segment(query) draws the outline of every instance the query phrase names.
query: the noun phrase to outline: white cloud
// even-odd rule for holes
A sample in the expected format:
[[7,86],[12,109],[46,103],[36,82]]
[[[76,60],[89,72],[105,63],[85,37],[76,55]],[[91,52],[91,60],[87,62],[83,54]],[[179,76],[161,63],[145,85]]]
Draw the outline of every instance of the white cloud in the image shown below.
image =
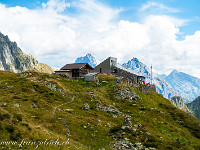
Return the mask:
[[46,3],[42,3],[43,8],[44,10],[44,8],[49,10],[52,11],[53,10],[58,12],[62,12],[68,7],[70,7],[70,3],[66,3],[65,0],[50,0]]
[[150,11],[152,13],[173,13],[180,12],[180,10],[174,8],[168,7],[164,5],[161,3],[149,1],[140,8],[140,11]]
[[[176,36],[179,32],[179,27],[183,25],[187,21],[164,15],[146,15],[142,22],[132,22],[123,20],[117,21],[119,13],[123,10],[111,8],[95,0],[80,0],[69,3],[63,0],[50,0],[40,8],[33,10],[20,7],[7,7],[4,5],[0,4],[0,31],[5,34],[9,35],[12,40],[17,42],[24,52],[34,55],[40,61],[48,64],[53,67],[61,67],[67,63],[73,62],[76,58],[89,52],[93,54],[100,62],[110,56],[114,56],[118,58],[121,63],[125,62],[133,57],[137,57],[143,62],[149,66],[152,64],[155,71],[159,73],[168,73],[173,69],[177,69],[184,72],[199,76],[200,67],[198,64],[200,53],[198,53],[200,45],[200,31],[197,31],[194,35],[188,36],[182,41],[177,41]],[[148,3],[142,7],[141,10],[145,11],[155,7],[162,8],[166,11],[173,12],[174,10],[161,4],[153,3]],[[65,10],[68,9],[74,9],[76,13],[70,15]]]

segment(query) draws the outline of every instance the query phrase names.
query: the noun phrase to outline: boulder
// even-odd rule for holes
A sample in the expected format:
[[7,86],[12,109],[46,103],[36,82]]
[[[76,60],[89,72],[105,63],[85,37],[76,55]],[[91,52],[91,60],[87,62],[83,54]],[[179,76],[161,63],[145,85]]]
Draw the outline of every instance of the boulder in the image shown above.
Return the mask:
[[90,106],[86,103],[85,102],[82,108],[84,110],[90,110]]
[[123,129],[127,128],[132,129],[132,127],[131,116],[126,115],[126,117],[125,117],[121,128]]

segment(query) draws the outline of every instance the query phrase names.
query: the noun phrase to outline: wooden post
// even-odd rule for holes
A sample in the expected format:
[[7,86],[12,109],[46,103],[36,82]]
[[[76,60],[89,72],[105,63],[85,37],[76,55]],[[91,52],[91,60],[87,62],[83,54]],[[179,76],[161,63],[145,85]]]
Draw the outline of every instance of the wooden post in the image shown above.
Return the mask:
[[151,86],[152,84],[152,75],[153,77],[152,70],[152,64],[151,67]]

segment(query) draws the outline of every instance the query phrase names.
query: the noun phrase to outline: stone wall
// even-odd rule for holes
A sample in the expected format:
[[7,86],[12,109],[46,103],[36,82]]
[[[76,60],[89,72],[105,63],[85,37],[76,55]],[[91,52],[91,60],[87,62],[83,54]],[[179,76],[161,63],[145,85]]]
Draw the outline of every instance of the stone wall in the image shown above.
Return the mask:
[[116,72],[112,72],[113,75],[117,77],[124,77],[122,78],[133,83],[137,83],[137,75],[134,74],[130,72],[124,70],[116,67],[112,67],[111,70],[116,70]]
[[156,92],[156,86],[154,85],[150,85],[149,83],[149,85],[135,84],[134,83],[133,88],[141,91],[145,93],[149,93]]

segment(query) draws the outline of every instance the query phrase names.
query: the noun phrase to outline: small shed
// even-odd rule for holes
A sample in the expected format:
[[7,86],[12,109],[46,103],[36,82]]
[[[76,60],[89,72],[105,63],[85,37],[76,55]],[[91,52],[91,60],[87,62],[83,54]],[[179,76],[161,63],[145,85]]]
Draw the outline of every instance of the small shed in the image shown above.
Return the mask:
[[84,76],[85,77],[85,81],[89,82],[93,82],[98,79],[98,73],[89,73]]

